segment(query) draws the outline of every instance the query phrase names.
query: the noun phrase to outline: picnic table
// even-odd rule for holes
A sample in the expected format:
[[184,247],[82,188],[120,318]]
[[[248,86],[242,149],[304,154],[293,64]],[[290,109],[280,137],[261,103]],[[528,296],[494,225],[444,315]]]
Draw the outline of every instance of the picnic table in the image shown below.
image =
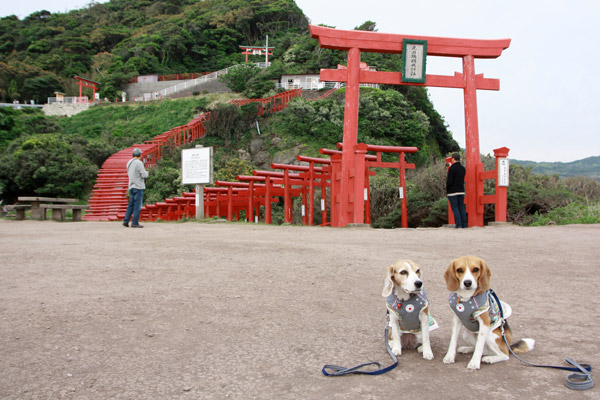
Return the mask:
[[63,221],[65,218],[65,213],[67,209],[71,209],[73,212],[73,220],[77,221],[81,220],[81,211],[90,207],[87,205],[76,205],[70,203],[75,203],[79,200],[71,198],[58,198],[30,196],[17,197],[20,203],[29,203],[27,204],[18,204],[13,206],[17,213],[17,219],[24,219],[25,213],[25,209],[30,208],[31,210],[31,218],[33,219],[46,220],[46,211],[50,208],[52,211],[52,219],[58,221]]

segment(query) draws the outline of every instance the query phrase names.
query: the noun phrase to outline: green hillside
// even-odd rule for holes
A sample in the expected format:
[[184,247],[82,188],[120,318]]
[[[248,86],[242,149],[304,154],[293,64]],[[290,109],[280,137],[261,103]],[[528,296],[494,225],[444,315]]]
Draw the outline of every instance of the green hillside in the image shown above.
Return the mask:
[[510,160],[513,164],[531,167],[534,173],[546,175],[557,175],[563,177],[568,177],[585,176],[600,181],[600,156],[595,156],[571,162],[538,162],[522,160]]
[[0,19],[0,97],[5,101],[33,99],[41,103],[56,89],[71,95],[75,94],[73,75],[83,76],[101,83],[101,96],[113,98],[122,85],[135,75],[214,71],[243,61],[238,46],[262,43],[268,34],[279,58],[293,42],[293,37],[307,30],[307,19],[292,0],[161,0],[157,1],[139,0],[113,0],[100,4],[92,2],[88,7],[66,13],[52,13],[42,10],[21,20],[14,15]]

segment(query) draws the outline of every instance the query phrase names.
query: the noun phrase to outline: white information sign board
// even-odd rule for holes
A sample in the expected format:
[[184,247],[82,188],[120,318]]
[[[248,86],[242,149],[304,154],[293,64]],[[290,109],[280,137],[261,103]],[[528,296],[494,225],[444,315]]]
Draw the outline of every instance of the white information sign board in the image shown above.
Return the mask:
[[182,149],[182,184],[206,184],[213,183],[213,151],[212,147],[201,147],[201,148]]
[[508,187],[509,185],[509,160],[506,158],[499,158],[498,161],[498,186]]

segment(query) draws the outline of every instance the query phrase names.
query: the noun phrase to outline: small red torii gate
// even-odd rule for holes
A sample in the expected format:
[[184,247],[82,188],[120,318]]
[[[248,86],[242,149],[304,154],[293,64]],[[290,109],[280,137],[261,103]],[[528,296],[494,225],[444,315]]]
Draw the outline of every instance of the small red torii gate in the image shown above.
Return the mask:
[[[363,169],[356,167],[357,157],[357,143],[359,92],[359,83],[370,83],[458,88],[464,91],[466,153],[466,206],[468,214],[469,226],[483,226],[484,203],[480,198],[483,192],[483,182],[478,179],[478,173],[482,170],[480,157],[476,89],[489,90],[499,90],[499,80],[484,78],[483,74],[475,75],[474,58],[498,58],[510,44],[511,39],[485,40],[403,35],[364,31],[352,31],[309,25],[312,38],[318,39],[320,47],[337,50],[348,51],[347,70],[341,69],[335,70],[321,69],[320,77],[321,81],[346,82],[346,90],[343,135],[344,144],[341,163],[340,201],[338,225],[343,227],[350,223],[364,223],[364,210],[360,210],[354,199],[361,198],[355,179],[362,179]],[[399,72],[369,71],[360,68],[361,52],[369,52],[402,54],[404,45],[410,42],[424,44],[424,57],[429,56],[456,57],[462,59],[463,73],[454,72],[454,76],[434,75],[424,75],[422,80],[413,80]],[[425,58],[423,64],[423,74],[425,70]]]
[[77,76],[73,77],[78,81],[79,89],[79,97],[83,97],[83,87],[90,88],[93,92],[92,96],[91,101],[95,101],[95,95],[98,88],[99,83],[88,79]]
[[245,62],[248,63],[248,55],[261,55],[259,56],[265,55],[265,62],[268,66],[268,56],[274,54],[270,51],[276,47],[268,47],[268,34],[266,37],[266,42],[265,46],[256,46],[240,45],[239,47],[244,51],[240,53],[245,55]]

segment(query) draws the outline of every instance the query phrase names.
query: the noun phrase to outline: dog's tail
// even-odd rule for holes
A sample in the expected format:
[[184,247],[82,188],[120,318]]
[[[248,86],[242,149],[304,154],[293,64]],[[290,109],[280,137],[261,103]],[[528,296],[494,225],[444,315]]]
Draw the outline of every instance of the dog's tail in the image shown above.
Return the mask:
[[[535,340],[530,338],[524,338],[515,342],[510,345],[511,350],[516,354],[520,354],[525,353],[534,349]],[[504,332],[506,335],[506,339],[508,343],[511,343],[513,339],[512,331],[507,321],[505,321],[504,328]]]
[[521,354],[530,351],[534,349],[535,340],[530,338],[523,338],[510,346],[512,350],[515,354]]

